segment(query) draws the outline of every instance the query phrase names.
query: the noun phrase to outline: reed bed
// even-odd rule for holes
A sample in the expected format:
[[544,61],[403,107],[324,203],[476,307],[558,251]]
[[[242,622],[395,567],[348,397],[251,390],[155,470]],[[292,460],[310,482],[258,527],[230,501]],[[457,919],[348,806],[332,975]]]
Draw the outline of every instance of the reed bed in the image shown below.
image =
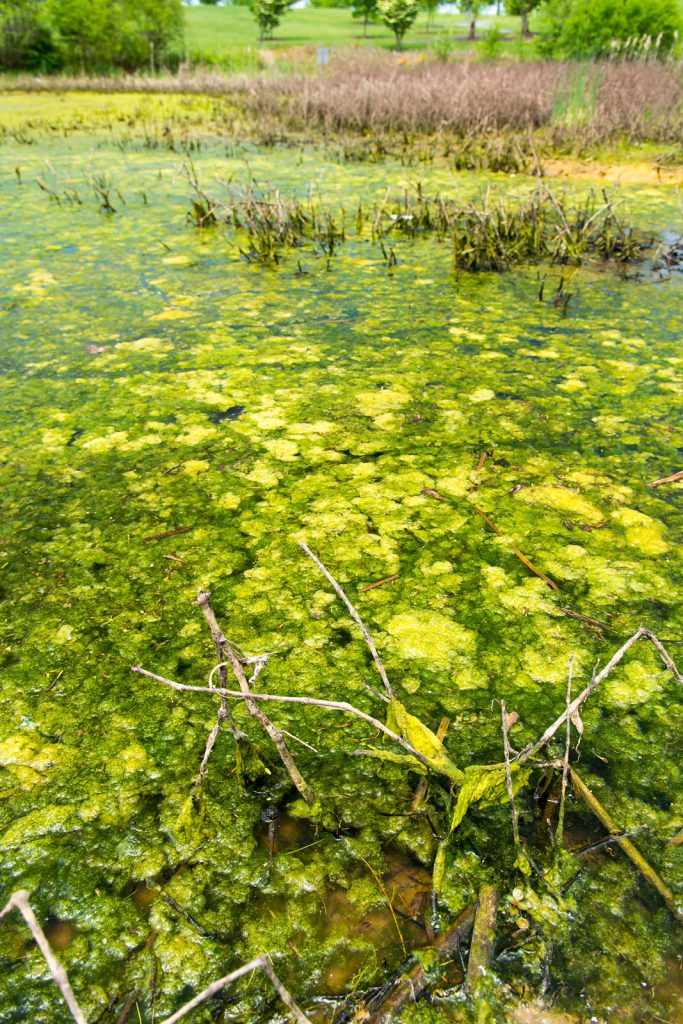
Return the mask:
[[0,84],[3,89],[104,91],[111,92],[198,94],[223,97],[223,130],[239,125],[261,141],[289,141],[293,136],[310,140],[363,139],[366,151],[417,139],[440,138],[471,146],[474,138],[491,151],[508,149],[513,163],[529,159],[535,143],[559,147],[594,146],[614,141],[670,143],[680,148],[683,99],[683,71],[679,62],[610,61],[589,63],[567,62],[469,62],[447,63],[396,59],[395,55],[371,53],[337,53],[325,75],[296,74],[257,76],[227,76],[216,71],[184,71],[175,76],[70,77],[4,79]]
[[428,195],[422,185],[397,195],[389,192],[381,202],[362,204],[352,213],[331,209],[309,197],[303,200],[251,182],[243,187],[225,183],[223,196],[209,197],[190,164],[187,174],[192,190],[188,218],[198,229],[221,225],[235,231],[244,258],[266,265],[278,264],[287,252],[307,245],[329,259],[350,235],[375,243],[390,266],[397,262],[394,250],[387,247],[395,235],[414,239],[425,235],[447,245],[456,269],[475,271],[503,271],[517,265],[541,262],[579,265],[588,260],[628,263],[642,259],[649,244],[619,217],[615,200],[606,193],[591,192],[579,201],[541,185],[523,197],[493,196],[488,192],[478,202]]

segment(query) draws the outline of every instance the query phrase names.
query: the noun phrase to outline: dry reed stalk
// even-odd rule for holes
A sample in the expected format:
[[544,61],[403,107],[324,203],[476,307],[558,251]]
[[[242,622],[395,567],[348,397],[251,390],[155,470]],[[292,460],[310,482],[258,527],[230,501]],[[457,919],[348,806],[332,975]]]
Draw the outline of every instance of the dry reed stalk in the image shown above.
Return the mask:
[[22,915],[48,967],[53,980],[57,985],[65,1001],[74,1020],[79,1024],[87,1024],[86,1018],[75,997],[65,970],[54,955],[47,939],[31,908],[29,900],[30,894],[25,890],[16,890],[0,912],[0,925],[13,909],[17,909]]
[[[218,665],[220,672],[225,661],[229,663],[237,680],[241,693],[244,697],[247,711],[261,726],[273,742],[284,765],[297,790],[308,805],[312,807],[315,803],[315,795],[303,778],[285,741],[283,733],[266,716],[251,695],[251,691],[240,659],[218,625],[210,602],[211,594],[207,591],[201,591],[195,603],[200,607],[208,623],[220,660]],[[228,695],[228,691],[222,688],[215,688],[214,692],[221,695],[221,699]]]
[[346,606],[350,614],[361,630],[372,656],[385,689],[390,697],[395,697],[395,693],[389,681],[383,664],[370,634],[357,611],[339,584],[320,560],[304,542],[300,542],[300,547],[307,554],[329,581],[336,592]]
[[601,672],[594,676],[589,684],[544,733],[538,740],[528,745],[516,756],[515,761],[520,764],[527,762],[542,747],[547,744],[561,726],[569,718],[578,713],[580,708],[585,701],[611,672],[635,643],[644,638],[649,640],[658,652],[664,663],[679,683],[683,685],[683,677],[661,643],[651,631],[641,626],[615,653]]
[[335,701],[298,696],[248,692],[249,694],[238,691],[178,683],[144,669],[140,665],[131,667],[131,671],[162,683],[176,690],[201,693],[217,696],[226,696],[231,698],[256,701],[270,701],[284,703],[295,703],[344,712],[364,720],[399,745],[427,768],[431,768],[429,761],[409,743],[376,718],[363,712],[347,702]]
[[572,767],[571,772],[572,781],[578,795],[582,798],[619,845],[624,852],[652,886],[656,889],[673,914],[679,921],[683,922],[683,911],[677,903],[673,893],[633,844],[626,836],[625,832],[618,827],[606,809]]

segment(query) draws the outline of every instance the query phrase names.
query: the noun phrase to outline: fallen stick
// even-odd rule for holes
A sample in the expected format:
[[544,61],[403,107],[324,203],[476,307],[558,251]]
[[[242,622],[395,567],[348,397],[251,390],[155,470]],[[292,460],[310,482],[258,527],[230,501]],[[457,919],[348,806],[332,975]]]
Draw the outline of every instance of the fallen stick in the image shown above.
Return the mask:
[[300,542],[300,547],[307,554],[329,581],[340,598],[346,606],[352,617],[359,627],[365,639],[385,688],[390,697],[395,697],[395,693],[389,681],[383,664],[369,632],[357,611],[341,587],[325,566],[304,542]]
[[[386,1024],[406,1003],[415,1001],[427,985],[431,972],[429,967],[411,959],[399,976],[392,980],[389,986],[369,998],[356,1012],[352,1020],[354,1024]],[[456,919],[452,926],[440,937],[432,948],[442,963],[448,961],[464,939],[468,936],[473,926],[476,904],[471,904]]]
[[614,632],[608,624],[601,621],[574,611],[572,609],[564,607],[560,609],[564,614],[576,620],[598,628]]
[[[511,549],[517,558],[539,578],[554,590],[559,592],[559,587],[545,574],[534,565],[514,544]],[[504,534],[488,516],[488,515],[474,505],[474,510],[480,515],[497,536],[507,539]]]
[[392,583],[399,579],[399,574],[394,574],[383,579],[367,585],[360,587],[360,592],[364,593],[389,583]]
[[[562,776],[560,801],[558,815],[558,822],[555,837],[555,844],[560,847],[563,841],[564,823],[567,785],[570,767],[571,731],[572,719],[569,715],[566,719],[565,749]],[[569,658],[566,704],[567,708],[571,705],[571,698],[573,667],[573,652]]]
[[641,627],[615,653],[601,672],[594,676],[589,684],[544,733],[538,740],[528,745],[515,758],[516,762],[522,764],[529,760],[536,752],[550,740],[565,721],[575,715],[588,697],[611,672],[621,660],[627,651],[641,638],[646,638],[651,642],[660,655],[666,667],[670,669],[679,683],[683,684],[683,677],[661,643],[650,630]]
[[624,852],[647,880],[658,892],[673,914],[678,920],[683,922],[683,912],[676,902],[673,894],[656,872],[613,820],[606,809],[573,768],[569,770],[576,791],[607,830],[614,838]]
[[[200,591],[196,603],[201,608],[209,625],[219,658],[219,672],[225,672],[225,661],[229,662],[244,698],[248,713],[258,722],[273,742],[284,765],[294,785],[308,806],[313,806],[316,800],[315,795],[299,771],[282,733],[266,716],[252,697],[250,688],[240,659],[218,625],[210,601],[211,594],[207,591]],[[225,688],[214,688],[214,692],[221,694],[222,702],[229,693]]]
[[299,1024],[311,1024],[310,1020],[297,1005],[285,987],[275,973],[268,955],[262,955],[255,958],[236,970],[212,983],[195,997],[183,1005],[177,1012],[164,1020],[161,1024],[174,1024],[200,1005],[215,995],[228,985],[254,970],[260,969],[264,972],[277,992],[283,1002],[293,1014]]
[[498,893],[494,887],[485,884],[480,887],[477,908],[474,923],[465,986],[465,992],[472,999],[476,989],[476,983],[485,976],[491,959],[495,938],[495,927],[498,905]]
[[520,843],[518,817],[516,809],[511,773],[510,758],[511,753],[508,732],[508,716],[505,701],[501,701],[501,714],[506,777],[506,785],[510,804],[513,835],[515,845],[518,849]]
[[[20,911],[50,971],[52,978],[59,988],[68,1006],[74,1020],[79,1024],[87,1024],[86,1018],[75,997],[65,970],[53,954],[47,939],[34,914],[29,902],[30,894],[25,890],[18,890],[13,893],[5,906],[0,912],[0,925],[14,908]],[[174,1024],[204,1002],[219,992],[227,985],[256,969],[263,970],[285,1005],[293,1014],[298,1024],[311,1024],[310,1020],[297,1005],[288,991],[275,973],[268,955],[261,955],[229,974],[213,982],[160,1024]],[[127,1015],[131,1006],[127,1002],[123,1012]],[[123,1013],[119,1019],[125,1019]]]
[[658,479],[648,483],[649,488],[654,488],[669,483],[674,482],[683,478],[683,470],[681,470],[663,478]]
[[428,768],[433,769],[428,760],[409,743],[390,729],[385,724],[348,703],[300,696],[268,694],[249,692],[248,696],[243,692],[219,688],[182,684],[146,670],[137,665],[131,667],[131,671],[162,683],[180,691],[198,692],[216,696],[224,696],[232,698],[257,701],[270,701],[286,703],[296,703],[345,712],[366,721],[376,729],[382,732]]
[[25,890],[16,890],[0,912],[0,925],[13,909],[17,909],[22,915],[49,969],[52,978],[60,990],[74,1020],[79,1024],[87,1024],[86,1018],[75,997],[65,970],[54,955],[47,939],[29,903],[30,893]]

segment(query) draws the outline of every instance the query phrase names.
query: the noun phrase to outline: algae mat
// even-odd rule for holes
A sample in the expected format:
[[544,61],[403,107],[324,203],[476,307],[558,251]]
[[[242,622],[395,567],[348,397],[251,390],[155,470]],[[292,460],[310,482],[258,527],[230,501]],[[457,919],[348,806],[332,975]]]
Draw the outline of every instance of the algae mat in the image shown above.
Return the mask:
[[[380,717],[373,664],[345,610],[296,544],[303,539],[328,564],[365,617],[403,703],[435,729],[443,714],[452,718],[446,746],[459,767],[501,760],[499,699],[521,717],[510,738],[519,749],[561,713],[570,651],[578,687],[641,623],[667,639],[681,638],[681,483],[646,485],[681,468],[681,282],[585,269],[564,282],[573,296],[566,310],[538,299],[540,270],[454,278],[447,248],[431,240],[397,241],[392,268],[370,237],[350,239],[332,259],[304,248],[270,269],[245,263],[233,237],[190,228],[183,156],[123,126],[117,131],[7,136],[0,152],[0,207],[4,227],[0,332],[3,485],[0,762],[3,895],[27,887],[90,1020],[116,1021],[130,996],[131,1019],[159,1020],[214,978],[265,951],[301,1003],[330,1020],[327,998],[373,986],[404,958],[386,898],[394,900],[407,948],[426,944],[432,858],[448,817],[448,794],[435,786],[426,815],[409,815],[417,778],[393,764],[351,756],[372,739],[365,724],[312,708],[281,705],[272,717],[316,750],[294,744],[298,763],[337,827],[315,830],[279,770],[245,793],[238,783],[231,737],[221,732],[197,813],[186,804],[217,709],[199,695],[174,694],[129,672],[135,663],[182,682],[204,684],[214,660],[210,637],[193,600],[209,587],[222,627],[249,654],[275,652],[258,682],[269,691],[347,700]],[[443,922],[462,910],[485,880],[505,885],[497,975],[519,999],[548,990],[580,1020],[676,1020],[674,920],[620,855],[596,851],[562,896],[540,880],[516,880],[509,814],[504,805],[468,815],[449,851],[439,912]],[[681,827],[681,693],[650,650],[636,648],[596,694],[583,714],[582,773],[672,887],[681,881],[681,846],[666,845]],[[204,136],[191,155],[203,179],[255,177],[353,209],[360,199],[412,184],[405,168],[345,166],[308,151],[249,150]],[[0,933],[2,1019],[59,1021],[66,1013],[26,932],[14,921]],[[262,983],[255,982],[195,1012],[196,1021],[265,1020],[279,1012]],[[669,231],[677,224],[676,198],[663,187],[624,192],[633,216],[648,230]],[[433,170],[420,174],[430,187],[470,194],[519,184]],[[404,1020],[468,1019],[458,999],[411,1008]],[[574,802],[569,807],[568,844],[577,847],[602,835]],[[521,828],[542,847],[533,795],[520,795]],[[283,811],[272,865],[262,815],[271,802]],[[557,585],[556,592],[519,562],[514,545]],[[115,214],[102,214],[93,181],[109,188]],[[566,616],[564,607],[605,624],[594,627]],[[251,732],[243,707],[235,718]]]

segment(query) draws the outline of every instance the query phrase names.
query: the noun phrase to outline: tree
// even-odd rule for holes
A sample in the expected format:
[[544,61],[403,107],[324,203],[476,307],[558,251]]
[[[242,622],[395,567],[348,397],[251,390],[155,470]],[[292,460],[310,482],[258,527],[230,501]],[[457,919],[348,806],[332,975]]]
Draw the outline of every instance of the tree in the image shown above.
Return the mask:
[[427,25],[428,29],[433,27],[434,16],[440,4],[440,0],[422,0],[422,5],[427,13]]
[[[148,59],[152,74],[170,55],[175,44],[179,49],[183,36],[183,9],[180,0],[124,0],[127,21],[126,30],[128,49],[137,51],[133,66],[142,66]],[[133,41],[138,44],[131,48]]]
[[552,57],[586,58],[610,55],[618,44],[631,43],[631,54],[639,49],[637,44],[657,56],[665,56],[675,44],[681,29],[681,17],[677,0],[550,0],[542,7],[543,17],[538,48],[542,55]]
[[473,41],[476,37],[476,23],[481,7],[484,6],[484,0],[459,0],[459,6],[462,13],[469,13],[470,19],[468,39]]
[[505,6],[507,13],[516,16],[521,16],[521,33],[523,37],[529,38],[532,34],[529,29],[528,18],[530,11],[539,6],[541,0],[505,0]]
[[354,18],[363,19],[364,27],[364,36],[367,36],[367,32],[369,21],[374,19],[377,13],[377,0],[352,0],[352,14]]
[[377,5],[378,12],[383,22],[395,35],[397,52],[401,50],[403,36],[415,21],[418,13],[418,0],[378,0]]
[[50,0],[49,14],[62,42],[67,65],[81,70],[83,74],[92,71],[105,71],[115,64],[115,52],[121,36],[121,7],[106,0]]
[[0,0],[0,68],[7,70],[23,70],[48,72],[58,70],[59,64],[59,56],[51,28],[44,15],[44,4],[37,0]]
[[287,9],[289,5],[288,0],[251,0],[250,6],[259,27],[259,40],[261,41],[273,38],[273,33],[280,21],[281,17]]

